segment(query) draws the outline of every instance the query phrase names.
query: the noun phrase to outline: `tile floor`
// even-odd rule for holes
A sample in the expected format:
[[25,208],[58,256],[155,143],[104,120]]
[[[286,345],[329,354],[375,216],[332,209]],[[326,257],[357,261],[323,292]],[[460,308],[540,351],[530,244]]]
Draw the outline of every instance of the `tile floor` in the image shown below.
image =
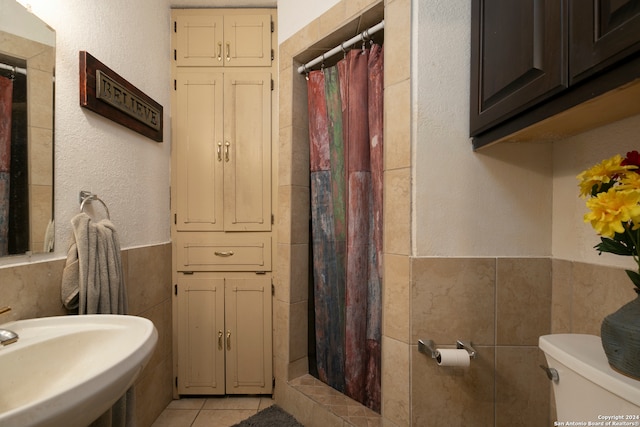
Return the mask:
[[151,427],[229,427],[274,404],[274,400],[269,397],[226,397],[191,398],[183,398],[179,400],[173,400],[154,422]]

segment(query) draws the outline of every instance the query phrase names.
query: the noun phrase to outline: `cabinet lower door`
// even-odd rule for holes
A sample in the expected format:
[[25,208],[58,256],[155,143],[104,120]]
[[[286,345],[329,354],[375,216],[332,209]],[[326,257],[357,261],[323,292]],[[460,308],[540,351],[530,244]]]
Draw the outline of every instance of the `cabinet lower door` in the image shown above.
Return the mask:
[[227,367],[226,390],[227,394],[270,394],[272,390],[272,325],[271,280],[268,276],[263,278],[235,279],[226,279],[225,297],[226,301],[226,334]]
[[198,277],[194,275],[181,278],[178,282],[178,394],[195,394],[212,395],[225,393],[225,360],[224,311],[224,279]]

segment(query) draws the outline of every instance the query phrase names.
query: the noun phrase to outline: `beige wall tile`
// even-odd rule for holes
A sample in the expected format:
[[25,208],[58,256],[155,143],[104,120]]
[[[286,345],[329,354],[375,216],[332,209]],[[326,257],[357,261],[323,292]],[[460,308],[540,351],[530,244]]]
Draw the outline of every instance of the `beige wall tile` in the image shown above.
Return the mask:
[[292,134],[293,130],[292,126],[286,126],[279,129],[279,137],[278,141],[279,145],[278,153],[279,157],[278,162],[278,181],[279,185],[288,186],[292,184],[292,171],[293,165],[292,154]]
[[310,207],[310,189],[307,187],[297,187],[292,187],[292,208],[293,212],[291,220],[292,230],[291,243],[296,244],[309,244],[309,229]]
[[411,245],[410,231],[411,223],[411,198],[410,189],[411,177],[409,168],[405,168],[384,172],[384,214],[385,218],[383,227],[384,241],[384,253],[389,253],[406,255],[410,255]]
[[412,348],[411,398],[412,406],[411,426],[494,426],[494,349],[490,347],[478,347],[478,356],[470,362],[470,368],[444,367],[438,366],[435,360],[419,352],[414,344]]
[[292,184],[299,186],[309,186],[310,161],[309,163],[310,155],[308,121],[299,124],[296,119],[296,124],[292,130],[292,138],[295,143],[295,145],[292,150],[292,175],[291,180]]
[[60,287],[65,260],[58,260],[42,263],[34,263],[13,267],[0,269],[0,280],[3,292],[0,305],[13,307],[11,311],[2,315],[1,319],[2,323],[14,320],[61,315],[67,314],[61,302]]
[[382,381],[381,385],[382,403],[382,415],[383,417],[400,426],[406,426],[410,425],[411,396],[410,383],[410,346],[397,340],[391,339],[383,336],[381,346],[382,356]]
[[410,285],[411,263],[409,257],[402,255],[385,254],[384,259],[383,284],[383,335],[408,344],[410,343],[410,321],[411,317],[410,300]]
[[296,302],[307,301],[309,296],[309,282],[311,263],[309,259],[309,244],[298,244],[292,246],[291,258],[291,273],[290,277],[291,281],[290,290],[291,293],[290,298],[291,302]]
[[575,262],[572,275],[573,280],[572,317],[572,332],[600,335],[600,328],[603,318],[636,297],[633,285],[622,268],[617,268],[600,266]]
[[[393,107],[388,109],[384,117],[384,170],[403,168],[409,168],[411,165],[411,111],[410,80],[406,80],[385,89],[385,103]],[[386,60],[386,46],[385,48],[385,62]]]
[[402,81],[410,78],[410,67],[411,57],[410,53],[411,43],[411,0],[395,0],[392,2],[387,3],[385,13],[385,64],[384,68],[385,78],[385,88]]
[[171,285],[171,244],[161,245],[127,250],[128,263],[126,273],[126,283],[128,291],[130,313],[139,314],[158,304],[171,299],[172,290]]
[[496,341],[498,345],[528,345],[537,346],[539,336],[550,333],[551,327],[551,261],[547,258],[523,258],[517,259],[497,258],[497,279],[496,283],[497,295],[496,312],[497,320]]
[[476,345],[495,345],[495,258],[414,258],[412,262],[411,280],[412,344],[416,344],[418,339],[432,339],[437,345],[454,345],[457,339],[471,340]]
[[550,409],[549,381],[543,371],[539,367],[540,363],[546,365],[543,353],[536,347],[496,347],[496,427],[506,426],[538,426],[542,427],[550,425],[549,417]]
[[150,426],[153,422],[167,406],[172,399],[172,367],[171,358],[167,357],[157,369],[142,376],[135,382],[136,402],[136,417],[138,426]]
[[[332,32],[336,31],[336,27],[346,21],[348,17],[346,10],[347,10],[347,1],[340,1],[324,13],[319,19],[319,30],[320,34],[325,35],[331,34]],[[347,38],[354,37],[352,35]],[[333,46],[328,47],[332,48]]]
[[552,316],[551,333],[567,333],[571,331],[572,296],[572,262],[564,260],[553,259],[552,262]]
[[273,314],[275,329],[273,348],[275,357],[284,361],[289,362],[289,347],[291,331],[290,330],[290,304],[276,299],[273,302]]
[[307,301],[302,301],[290,305],[290,323],[289,346],[289,360],[294,361],[306,357],[308,352],[307,342],[308,338],[308,305]]

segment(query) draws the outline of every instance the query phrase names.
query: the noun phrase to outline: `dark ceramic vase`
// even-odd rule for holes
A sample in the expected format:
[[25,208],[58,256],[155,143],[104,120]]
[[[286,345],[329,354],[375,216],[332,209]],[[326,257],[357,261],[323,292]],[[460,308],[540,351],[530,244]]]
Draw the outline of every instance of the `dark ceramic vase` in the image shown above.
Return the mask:
[[[623,306],[615,312],[605,317],[602,323],[601,330],[601,334],[602,344],[609,363],[616,370],[624,374],[640,380],[640,294],[635,299]],[[639,293],[638,288],[635,293]]]

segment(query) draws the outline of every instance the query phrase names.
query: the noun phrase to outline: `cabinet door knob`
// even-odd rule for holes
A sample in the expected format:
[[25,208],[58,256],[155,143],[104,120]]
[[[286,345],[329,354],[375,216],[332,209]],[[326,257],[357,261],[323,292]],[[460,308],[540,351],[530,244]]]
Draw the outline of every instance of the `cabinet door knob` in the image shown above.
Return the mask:
[[230,143],[231,142],[227,141],[225,143],[225,161],[228,162],[229,162],[230,147]]
[[229,329],[227,332],[226,341],[227,339],[227,350],[230,350],[231,348],[231,333]]
[[220,61],[222,60],[222,42],[218,42],[218,49],[217,60]]
[[220,330],[218,332],[218,349],[221,350],[223,349],[223,332],[224,331]]
[[228,41],[226,44],[226,58],[227,62],[229,62],[231,58],[230,57],[230,44]]
[[218,161],[222,161],[222,144],[223,143],[219,142],[217,144],[217,157]]

